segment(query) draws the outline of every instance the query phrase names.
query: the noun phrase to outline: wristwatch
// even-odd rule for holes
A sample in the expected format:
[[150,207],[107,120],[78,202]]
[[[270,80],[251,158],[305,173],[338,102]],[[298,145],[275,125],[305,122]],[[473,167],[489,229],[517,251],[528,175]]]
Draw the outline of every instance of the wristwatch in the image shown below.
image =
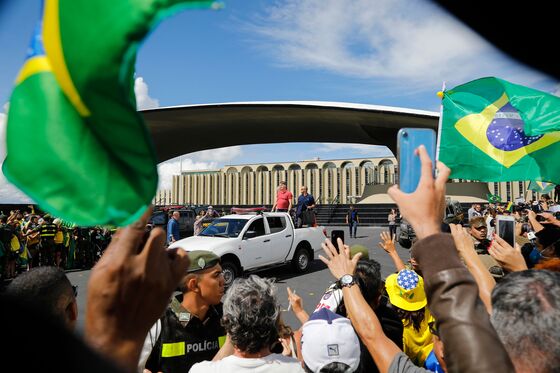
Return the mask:
[[350,287],[357,283],[355,277],[349,274],[344,274],[337,282],[337,284],[339,288],[348,287]]

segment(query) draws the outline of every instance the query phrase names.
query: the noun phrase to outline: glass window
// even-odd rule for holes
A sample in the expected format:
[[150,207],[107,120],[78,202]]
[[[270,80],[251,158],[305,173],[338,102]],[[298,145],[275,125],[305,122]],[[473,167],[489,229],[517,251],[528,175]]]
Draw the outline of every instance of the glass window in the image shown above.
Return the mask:
[[270,233],[276,233],[282,231],[286,228],[286,222],[284,217],[269,217],[271,216],[267,217],[267,221],[270,229]]
[[265,233],[264,220],[261,218],[259,218],[253,222],[249,227],[247,231],[254,231],[256,232],[256,236],[260,236],[265,235]]
[[153,225],[165,225],[166,223],[166,213],[164,212],[157,212],[152,215],[151,220]]
[[237,237],[241,231],[248,221],[244,219],[214,219],[210,225],[203,230],[200,234],[202,236],[212,236],[233,237]]

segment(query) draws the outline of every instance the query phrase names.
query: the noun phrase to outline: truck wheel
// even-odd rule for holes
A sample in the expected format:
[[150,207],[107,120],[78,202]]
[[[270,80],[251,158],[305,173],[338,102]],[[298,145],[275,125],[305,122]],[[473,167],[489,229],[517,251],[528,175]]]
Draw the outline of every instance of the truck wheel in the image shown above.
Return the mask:
[[234,262],[226,260],[221,263],[222,271],[224,278],[225,287],[229,287],[233,282],[239,275],[239,271],[240,272],[238,267]]
[[407,239],[399,238],[398,242],[402,248],[409,249],[411,246],[411,240]]
[[298,248],[296,251],[292,260],[292,265],[294,269],[297,273],[302,273],[306,271],[309,267],[311,260],[310,254],[309,251],[304,248]]

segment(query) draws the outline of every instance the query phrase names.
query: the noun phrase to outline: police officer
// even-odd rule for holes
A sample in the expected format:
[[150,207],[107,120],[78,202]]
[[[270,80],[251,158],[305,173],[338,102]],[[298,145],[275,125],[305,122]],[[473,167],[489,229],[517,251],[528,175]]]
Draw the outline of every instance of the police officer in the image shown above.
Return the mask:
[[207,251],[192,251],[188,253],[190,261],[189,268],[179,287],[182,294],[173,298],[164,314],[152,328],[146,338],[139,364],[139,372],[144,368],[152,372],[175,373],[184,373],[189,371],[193,364],[206,360],[211,360],[226,341],[226,334],[220,322],[222,315],[222,308],[221,299],[224,293],[224,280],[219,256]]

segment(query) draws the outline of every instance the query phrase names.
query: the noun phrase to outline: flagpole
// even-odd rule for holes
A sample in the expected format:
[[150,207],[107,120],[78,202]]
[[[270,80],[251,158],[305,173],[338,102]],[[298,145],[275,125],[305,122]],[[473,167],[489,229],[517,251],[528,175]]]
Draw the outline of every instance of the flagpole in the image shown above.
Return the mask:
[[[438,122],[437,142],[436,147],[436,157],[435,161],[439,160],[440,145],[442,129],[443,106],[443,103],[441,100],[440,105],[440,114]],[[446,86],[446,84],[444,80],[442,84],[442,88],[441,92],[438,92],[438,98],[439,96],[442,101],[445,90]]]

